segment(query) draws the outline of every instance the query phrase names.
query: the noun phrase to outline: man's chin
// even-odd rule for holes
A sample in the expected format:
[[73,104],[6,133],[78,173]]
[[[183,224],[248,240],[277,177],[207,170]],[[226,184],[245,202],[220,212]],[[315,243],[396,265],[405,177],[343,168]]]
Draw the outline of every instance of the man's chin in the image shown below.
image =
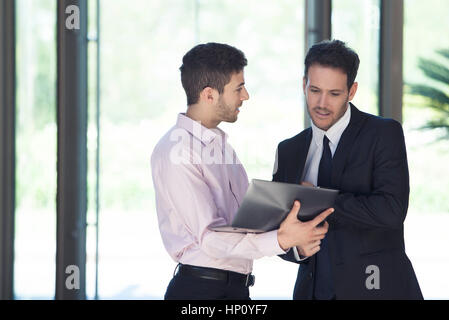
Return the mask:
[[333,121],[323,121],[320,119],[313,119],[312,117],[312,122],[313,122],[315,126],[324,131],[326,131],[333,125],[332,122]]
[[237,116],[233,118],[228,118],[222,121],[225,121],[223,122],[233,123],[237,121],[238,120]]

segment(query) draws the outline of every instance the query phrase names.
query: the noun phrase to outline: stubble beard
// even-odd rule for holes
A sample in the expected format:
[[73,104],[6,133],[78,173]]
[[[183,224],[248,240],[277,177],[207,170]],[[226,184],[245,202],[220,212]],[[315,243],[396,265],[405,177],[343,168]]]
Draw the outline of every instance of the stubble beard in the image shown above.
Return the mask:
[[221,99],[220,98],[217,108],[217,113],[220,120],[226,122],[232,123],[237,121],[237,114],[234,109],[229,106]]
[[[332,120],[330,124],[326,129],[320,128],[321,129],[325,131],[329,130],[345,113],[346,111],[346,106],[348,105],[349,99],[349,95],[348,95],[345,100],[345,101],[341,106],[339,110],[342,110],[341,114],[339,114],[337,118]],[[312,112],[318,109],[319,110],[321,110],[325,112],[329,112],[329,110],[325,108],[317,107],[312,108],[314,109],[310,109],[307,103],[307,109],[309,116],[312,120],[316,127],[317,125],[313,119],[313,118],[311,115],[311,111],[309,110],[312,110]]]

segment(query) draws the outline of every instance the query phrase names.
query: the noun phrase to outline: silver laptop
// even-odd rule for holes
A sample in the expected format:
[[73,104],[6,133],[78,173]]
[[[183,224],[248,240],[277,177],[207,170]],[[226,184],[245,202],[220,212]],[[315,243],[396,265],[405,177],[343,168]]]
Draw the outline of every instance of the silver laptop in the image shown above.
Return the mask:
[[211,226],[210,230],[221,232],[250,233],[262,233],[278,229],[281,223],[286,217],[290,211],[295,200],[300,200],[301,206],[297,217],[302,221],[309,221],[328,208],[332,207],[339,192],[338,190],[328,189],[316,187],[311,187],[294,184],[253,179],[241,204],[233,220],[231,225]]

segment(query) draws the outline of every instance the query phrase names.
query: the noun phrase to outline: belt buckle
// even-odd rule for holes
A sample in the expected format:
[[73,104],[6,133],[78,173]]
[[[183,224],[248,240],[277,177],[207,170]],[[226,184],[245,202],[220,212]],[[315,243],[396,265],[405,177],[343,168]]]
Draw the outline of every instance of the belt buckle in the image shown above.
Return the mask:
[[254,285],[255,281],[255,276],[251,274],[248,274],[246,278],[245,285],[246,287],[250,287]]

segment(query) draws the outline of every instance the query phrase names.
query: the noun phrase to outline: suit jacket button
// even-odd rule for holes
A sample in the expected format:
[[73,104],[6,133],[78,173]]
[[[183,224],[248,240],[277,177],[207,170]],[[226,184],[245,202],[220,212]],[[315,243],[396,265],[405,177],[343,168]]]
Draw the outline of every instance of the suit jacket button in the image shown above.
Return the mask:
[[309,278],[311,278],[312,280],[313,276],[313,272],[310,272],[309,274]]

